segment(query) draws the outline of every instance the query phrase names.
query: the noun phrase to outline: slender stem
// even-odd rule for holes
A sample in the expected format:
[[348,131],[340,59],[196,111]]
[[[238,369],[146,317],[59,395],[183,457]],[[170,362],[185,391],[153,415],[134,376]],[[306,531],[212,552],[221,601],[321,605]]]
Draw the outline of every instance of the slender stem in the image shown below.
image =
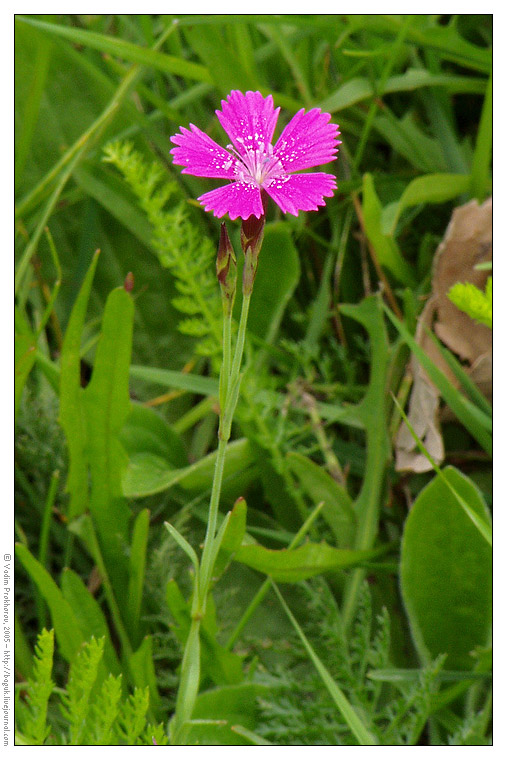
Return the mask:
[[[212,546],[212,543],[216,533],[219,501],[228,440],[219,437],[219,441],[215,465],[214,476],[210,501],[208,521],[201,563],[201,575],[207,563]],[[202,598],[205,599],[207,590],[202,589]]]
[[227,449],[234,412],[237,404],[241,379],[240,374],[246,335],[246,330],[251,293],[243,294],[241,314],[233,360],[231,365],[231,312],[224,309],[223,346],[223,361],[220,373],[219,385],[220,411],[219,438],[209,509],[208,520],[195,594],[199,595],[193,599],[191,629],[185,645],[175,713],[172,724],[172,743],[177,744],[185,741],[198,692],[200,676],[200,661],[199,641],[201,621],[205,613],[207,598],[211,581],[215,554],[214,550],[216,538],[219,503]]
[[230,380],[231,360],[231,334],[232,314],[228,300],[223,298],[223,361],[219,381],[219,394],[220,416],[225,409]]
[[180,686],[178,691],[175,714],[171,728],[172,744],[184,744],[190,727],[189,722],[191,718],[197,696],[200,678],[200,618],[193,618],[186,644],[182,664]]
[[240,368],[243,355],[246,332],[246,328],[251,297],[251,293],[243,295],[242,307],[235,351],[231,372],[231,387],[233,386],[233,382],[239,375]]
[[[230,436],[232,420],[237,402],[239,387],[239,376],[246,334],[246,329],[250,300],[250,295],[244,295],[235,351],[232,366],[226,386],[224,406],[220,408],[219,442],[210,501],[209,514],[201,565],[201,577],[212,577],[207,571],[207,566],[216,532],[219,501],[227,446]],[[230,360],[230,324],[227,329],[224,324],[224,336],[228,334],[229,348],[224,343],[224,360],[220,375],[220,383],[222,384],[222,376],[227,371]],[[201,588],[201,599],[205,601],[207,594],[207,589]],[[226,323],[230,319],[225,319]]]

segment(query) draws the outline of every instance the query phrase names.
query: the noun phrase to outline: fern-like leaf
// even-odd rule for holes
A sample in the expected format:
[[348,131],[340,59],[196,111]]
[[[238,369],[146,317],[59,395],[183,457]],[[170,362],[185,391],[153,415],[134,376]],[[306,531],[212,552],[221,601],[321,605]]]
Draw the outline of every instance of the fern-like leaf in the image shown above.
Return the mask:
[[214,272],[215,246],[190,221],[185,202],[175,181],[169,179],[163,167],[156,160],[150,164],[128,141],[118,141],[106,145],[104,161],[113,164],[121,173],[135,195],[153,230],[153,244],[162,266],[170,269],[175,279],[176,287],[183,297],[176,297],[172,303],[180,312],[194,317],[182,321],[177,327],[182,332],[200,339],[195,350],[201,355],[215,357],[221,352],[222,304],[218,285]]
[[146,724],[146,715],[149,705],[149,690],[147,686],[145,689],[136,688],[133,693],[123,705],[119,718],[117,726],[118,735],[128,747],[134,745],[141,743],[138,738],[143,734]]
[[97,677],[99,664],[102,658],[104,646],[104,639],[97,640],[93,637],[89,642],[85,643],[71,666],[69,679],[66,692],[62,697],[61,713],[70,724],[70,745],[81,745],[87,726],[87,721],[90,711],[90,695]]
[[492,328],[492,278],[488,277],[484,293],[472,283],[456,283],[448,292],[448,297],[458,308],[469,316],[475,321]]
[[33,677],[29,680],[26,698],[26,704],[20,703],[20,723],[22,727],[23,738],[25,743],[42,746],[50,731],[50,727],[47,726],[47,714],[48,702],[54,688],[54,684],[51,678],[53,664],[54,642],[54,632],[43,629],[39,635],[35,651]]
[[121,679],[121,675],[116,677],[111,674],[104,681],[93,707],[92,713],[93,717],[90,727],[93,738],[90,744],[100,746],[112,744],[114,735],[113,726],[119,715],[121,695],[122,691]]

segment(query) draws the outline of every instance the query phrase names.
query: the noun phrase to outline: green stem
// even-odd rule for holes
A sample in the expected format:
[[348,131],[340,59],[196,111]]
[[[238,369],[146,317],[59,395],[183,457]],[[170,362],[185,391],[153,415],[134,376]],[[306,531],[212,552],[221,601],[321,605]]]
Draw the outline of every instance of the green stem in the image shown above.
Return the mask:
[[[238,398],[240,378],[240,368],[243,355],[250,299],[250,294],[243,296],[242,308],[233,362],[230,374],[228,368],[230,361],[230,325],[224,325],[224,339],[227,334],[229,345],[224,344],[224,360],[220,374],[220,384],[223,388],[224,382],[221,377],[227,372],[229,376],[225,384],[226,391],[223,405],[220,409],[219,441],[210,501],[209,515],[201,563],[201,578],[211,578],[208,566],[216,531],[219,503],[227,445],[229,440],[232,421]],[[208,589],[201,586],[201,599],[205,602]],[[226,318],[225,323],[230,322],[230,318]]]
[[212,577],[214,560],[217,556],[214,551],[217,531],[218,512],[227,446],[230,436],[232,421],[238,399],[241,380],[240,372],[246,336],[246,330],[251,293],[243,294],[242,308],[234,355],[231,367],[231,312],[224,310],[223,347],[223,361],[220,373],[219,385],[220,391],[220,411],[219,440],[211,494],[207,527],[195,593],[199,596],[193,600],[191,629],[185,645],[175,712],[172,724],[172,745],[185,742],[191,718],[197,697],[200,677],[200,648],[199,641],[201,621],[205,613],[206,602]]
[[230,384],[231,358],[231,332],[232,314],[229,302],[224,297],[223,302],[223,361],[219,381],[219,398],[220,416],[225,409],[228,392]]
[[172,745],[184,744],[189,730],[189,725],[197,696],[200,678],[200,618],[193,618],[186,644],[182,663],[180,685],[177,698],[175,714],[171,727]]
[[231,380],[230,387],[232,388],[236,379],[238,378],[243,355],[246,332],[246,328],[251,297],[251,293],[243,295],[242,309],[241,313],[235,350],[231,371]]
[[[206,570],[212,548],[213,541],[215,537],[218,514],[219,501],[228,440],[220,437],[218,447],[216,460],[210,501],[208,521],[201,563],[200,576],[207,575]],[[201,587],[201,600],[205,601],[207,594],[207,589]]]

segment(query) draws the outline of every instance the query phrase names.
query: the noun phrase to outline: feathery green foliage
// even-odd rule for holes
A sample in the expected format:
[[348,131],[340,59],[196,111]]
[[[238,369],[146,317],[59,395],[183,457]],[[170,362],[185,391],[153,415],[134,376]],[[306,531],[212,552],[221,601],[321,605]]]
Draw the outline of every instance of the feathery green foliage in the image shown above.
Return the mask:
[[[53,665],[53,631],[43,630],[39,636],[34,659],[34,674],[27,684],[25,697],[19,698],[16,716],[16,743],[38,745],[93,745],[97,746],[116,745],[139,745],[168,744],[168,739],[161,724],[155,725],[147,721],[149,706],[149,690],[136,688],[127,698],[122,696],[122,679],[109,674],[100,684],[97,680],[104,647],[104,640],[93,638],[82,647],[71,664],[67,683],[64,689],[56,689],[51,677]],[[54,700],[47,720],[48,702],[51,695],[58,698]]]
[[40,745],[44,743],[50,732],[50,728],[47,724],[47,714],[49,698],[53,692],[54,684],[51,678],[53,663],[54,641],[54,632],[43,629],[39,636],[33,661],[33,675],[28,684],[26,702],[20,703],[19,722],[25,743],[29,744]]
[[183,333],[199,339],[196,348],[197,353],[206,356],[215,356],[220,350],[222,309],[220,296],[214,270],[215,247],[190,219],[178,184],[167,176],[167,172],[156,159],[149,163],[128,141],[116,141],[105,146],[103,161],[113,164],[122,174],[137,198],[140,206],[149,220],[153,233],[153,245],[162,266],[170,269],[180,295],[172,299],[173,306],[188,317],[178,322],[178,329]]
[[[392,670],[391,653],[390,616],[384,607],[380,613],[374,614],[372,596],[366,583],[362,587],[356,614],[349,633],[345,633],[341,616],[329,586],[322,578],[301,584],[307,615],[303,625],[320,658],[352,704],[363,723],[382,745],[411,746],[420,743],[423,732],[434,709],[434,700],[440,689],[445,656],[440,656],[426,667],[406,673],[400,678],[388,678]],[[309,666],[305,650],[291,633],[282,651],[291,652],[290,665],[276,670],[276,674],[266,679],[271,691],[258,699],[262,717],[256,731],[274,744],[295,745],[335,744],[340,745],[356,744],[356,739],[341,717],[317,673]],[[486,694],[484,704],[470,717],[455,721],[452,733],[448,733],[444,743],[458,743],[458,737],[465,738],[480,732],[480,743],[487,743],[488,719],[490,712],[490,697]]]
[[472,318],[474,321],[492,328],[492,277],[488,277],[484,292],[472,283],[456,283],[448,292],[448,298],[462,311]]
[[70,744],[77,745],[82,743],[88,716],[90,712],[90,695],[97,676],[98,666],[103,654],[104,641],[92,638],[86,647],[83,647],[72,664],[70,670],[66,693],[62,698],[62,715],[68,721],[70,734]]

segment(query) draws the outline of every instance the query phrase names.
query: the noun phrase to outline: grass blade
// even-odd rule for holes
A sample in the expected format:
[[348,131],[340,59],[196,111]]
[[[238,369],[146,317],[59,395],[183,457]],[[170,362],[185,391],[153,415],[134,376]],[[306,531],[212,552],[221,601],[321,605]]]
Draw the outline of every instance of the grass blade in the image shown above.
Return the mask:
[[419,345],[404,324],[397,319],[387,306],[383,305],[384,310],[391,321],[439,390],[444,399],[454,412],[457,417],[488,454],[492,456],[492,442],[491,435],[488,431],[492,422],[484,412],[465,398],[450,382],[446,377],[431,360]]
[[26,23],[50,34],[62,37],[69,40],[75,44],[87,46],[134,63],[141,64],[165,73],[178,75],[199,82],[211,83],[212,79],[206,67],[148,48],[144,48],[128,41],[106,35],[85,30],[46,22],[24,16],[18,16],[16,20],[20,23]]
[[378,745],[377,739],[373,736],[360,719],[357,713],[318,656],[311,645],[292,613],[275,583],[272,583],[273,588],[284,610],[302,642],[311,660],[345,721],[361,746],[371,746]]

